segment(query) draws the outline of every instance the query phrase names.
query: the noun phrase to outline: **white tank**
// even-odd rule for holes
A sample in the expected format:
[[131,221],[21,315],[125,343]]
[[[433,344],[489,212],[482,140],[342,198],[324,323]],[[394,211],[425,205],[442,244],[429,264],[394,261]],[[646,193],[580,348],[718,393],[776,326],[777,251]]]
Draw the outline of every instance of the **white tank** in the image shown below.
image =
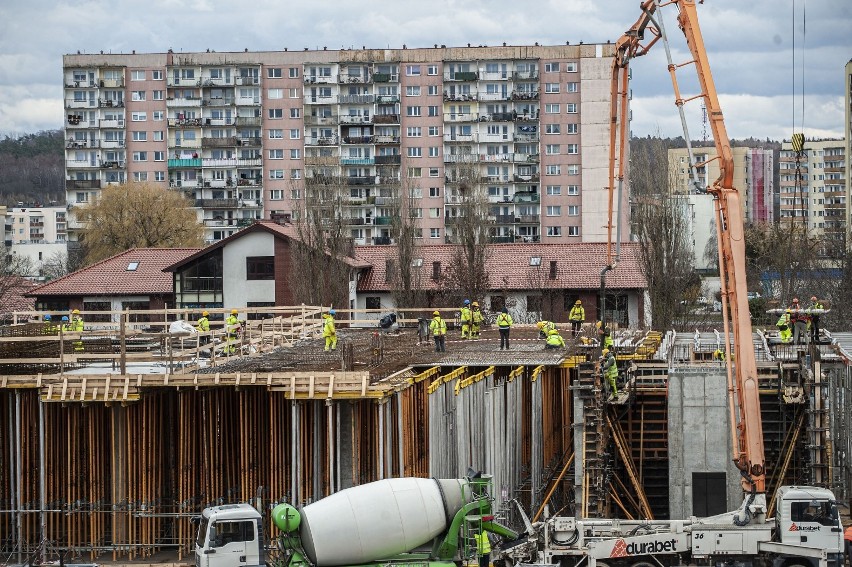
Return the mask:
[[444,480],[416,478],[397,478],[383,480],[343,490],[302,508],[300,534],[303,547],[309,559],[319,567],[360,564],[386,558],[418,548],[442,533],[448,526],[456,512],[466,503],[471,502],[471,494],[465,479]]

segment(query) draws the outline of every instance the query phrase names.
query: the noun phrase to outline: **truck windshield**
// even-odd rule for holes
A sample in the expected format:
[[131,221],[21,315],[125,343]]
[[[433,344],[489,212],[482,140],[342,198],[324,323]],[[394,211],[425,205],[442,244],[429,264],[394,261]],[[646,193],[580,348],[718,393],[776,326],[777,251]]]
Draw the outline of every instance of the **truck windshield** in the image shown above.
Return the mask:
[[815,522],[825,526],[837,526],[838,514],[835,503],[828,501],[803,501],[801,502],[793,502],[791,505],[791,520],[795,522]]
[[196,543],[197,547],[204,548],[209,522],[208,518],[202,516],[201,521],[200,519]]

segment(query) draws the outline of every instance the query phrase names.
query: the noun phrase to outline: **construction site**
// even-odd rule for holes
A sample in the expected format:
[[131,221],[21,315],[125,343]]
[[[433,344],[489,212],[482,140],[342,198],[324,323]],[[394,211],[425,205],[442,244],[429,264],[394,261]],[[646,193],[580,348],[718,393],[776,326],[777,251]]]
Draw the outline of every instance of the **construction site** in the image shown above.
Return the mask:
[[[321,307],[280,308],[273,318],[247,321],[236,354],[225,354],[221,328],[206,345],[198,336],[169,332],[168,325],[133,324],[134,314],[125,312],[121,323],[82,333],[45,334],[43,322],[22,323],[3,328],[0,391],[0,530],[3,563],[22,563],[61,551],[68,562],[191,560],[195,534],[192,518],[207,506],[248,501],[267,514],[267,534],[276,535],[268,514],[279,501],[301,506],[351,486],[398,476],[457,478],[470,469],[493,474],[495,510],[506,522],[516,521],[510,501],[517,500],[533,519],[545,511],[588,518],[663,519],[703,515],[734,508],[741,495],[738,472],[731,461],[726,369],[712,354],[725,346],[719,332],[613,331],[621,392],[609,397],[601,383],[595,330],[588,325],[562,349],[545,350],[535,325],[518,325],[512,332],[510,350],[500,350],[497,328],[486,327],[478,339],[462,339],[451,317],[446,352],[438,352],[411,318],[392,331],[360,326],[357,313],[341,311],[338,350],[326,353],[319,335]],[[758,365],[769,508],[777,486],[805,484],[830,488],[842,503],[850,500],[852,421],[848,409],[852,392],[852,335],[824,332],[820,344],[780,344],[772,334],[757,329],[752,336]]]

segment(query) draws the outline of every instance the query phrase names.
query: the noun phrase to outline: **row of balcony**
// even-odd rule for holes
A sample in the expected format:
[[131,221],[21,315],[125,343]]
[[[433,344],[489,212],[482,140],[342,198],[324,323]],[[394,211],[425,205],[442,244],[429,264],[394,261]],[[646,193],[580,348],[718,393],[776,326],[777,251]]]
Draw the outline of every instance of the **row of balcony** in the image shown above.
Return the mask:
[[246,86],[259,85],[260,81],[259,77],[250,76],[246,77],[236,76],[236,77],[216,79],[208,77],[206,78],[183,78],[171,76],[167,76],[166,81],[167,87],[206,87],[229,86],[235,85],[238,86]]
[[96,139],[92,140],[77,140],[69,139],[66,143],[66,149],[82,149],[101,148],[110,149],[125,148],[125,140],[100,140]]
[[443,94],[443,100],[446,102],[463,102],[486,101],[516,101],[539,100],[539,91],[503,91],[495,93],[482,92],[466,93],[451,93],[446,90]]
[[201,208],[224,209],[249,208],[256,208],[262,206],[262,201],[258,199],[219,198],[209,198],[205,199],[196,199],[193,206]]
[[262,158],[247,159],[241,158],[202,158],[194,157],[192,158],[177,158],[168,160],[168,168],[191,168],[210,167],[214,168],[239,167],[262,167]]
[[240,178],[229,177],[224,179],[201,178],[184,180],[178,179],[169,179],[169,186],[173,188],[195,189],[208,188],[227,188],[231,187],[258,188],[262,187],[262,181],[261,177],[249,178],[240,177]]
[[444,163],[467,163],[476,161],[484,163],[540,163],[540,154],[516,153],[510,153],[508,154],[444,154]]
[[122,88],[126,85],[123,77],[120,78],[110,79],[80,80],[75,81],[73,80],[65,83],[65,88]]

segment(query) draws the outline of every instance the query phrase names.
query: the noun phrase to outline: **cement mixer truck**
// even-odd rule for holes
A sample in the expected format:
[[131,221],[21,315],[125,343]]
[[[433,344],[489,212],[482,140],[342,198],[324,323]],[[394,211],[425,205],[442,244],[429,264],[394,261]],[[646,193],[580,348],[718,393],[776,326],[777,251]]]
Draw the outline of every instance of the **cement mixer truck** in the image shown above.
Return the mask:
[[201,515],[195,549],[196,567],[246,567],[269,564],[285,567],[403,566],[455,567],[457,562],[476,559],[475,536],[489,532],[508,540],[516,540],[519,534],[496,522],[492,513],[489,475],[477,475],[467,479],[447,479],[399,478],[382,480],[343,490],[300,509],[288,504],[280,504],[272,510],[272,521],[281,532],[277,542],[277,560],[266,561],[263,519],[260,513],[249,504],[230,504],[205,509]]

